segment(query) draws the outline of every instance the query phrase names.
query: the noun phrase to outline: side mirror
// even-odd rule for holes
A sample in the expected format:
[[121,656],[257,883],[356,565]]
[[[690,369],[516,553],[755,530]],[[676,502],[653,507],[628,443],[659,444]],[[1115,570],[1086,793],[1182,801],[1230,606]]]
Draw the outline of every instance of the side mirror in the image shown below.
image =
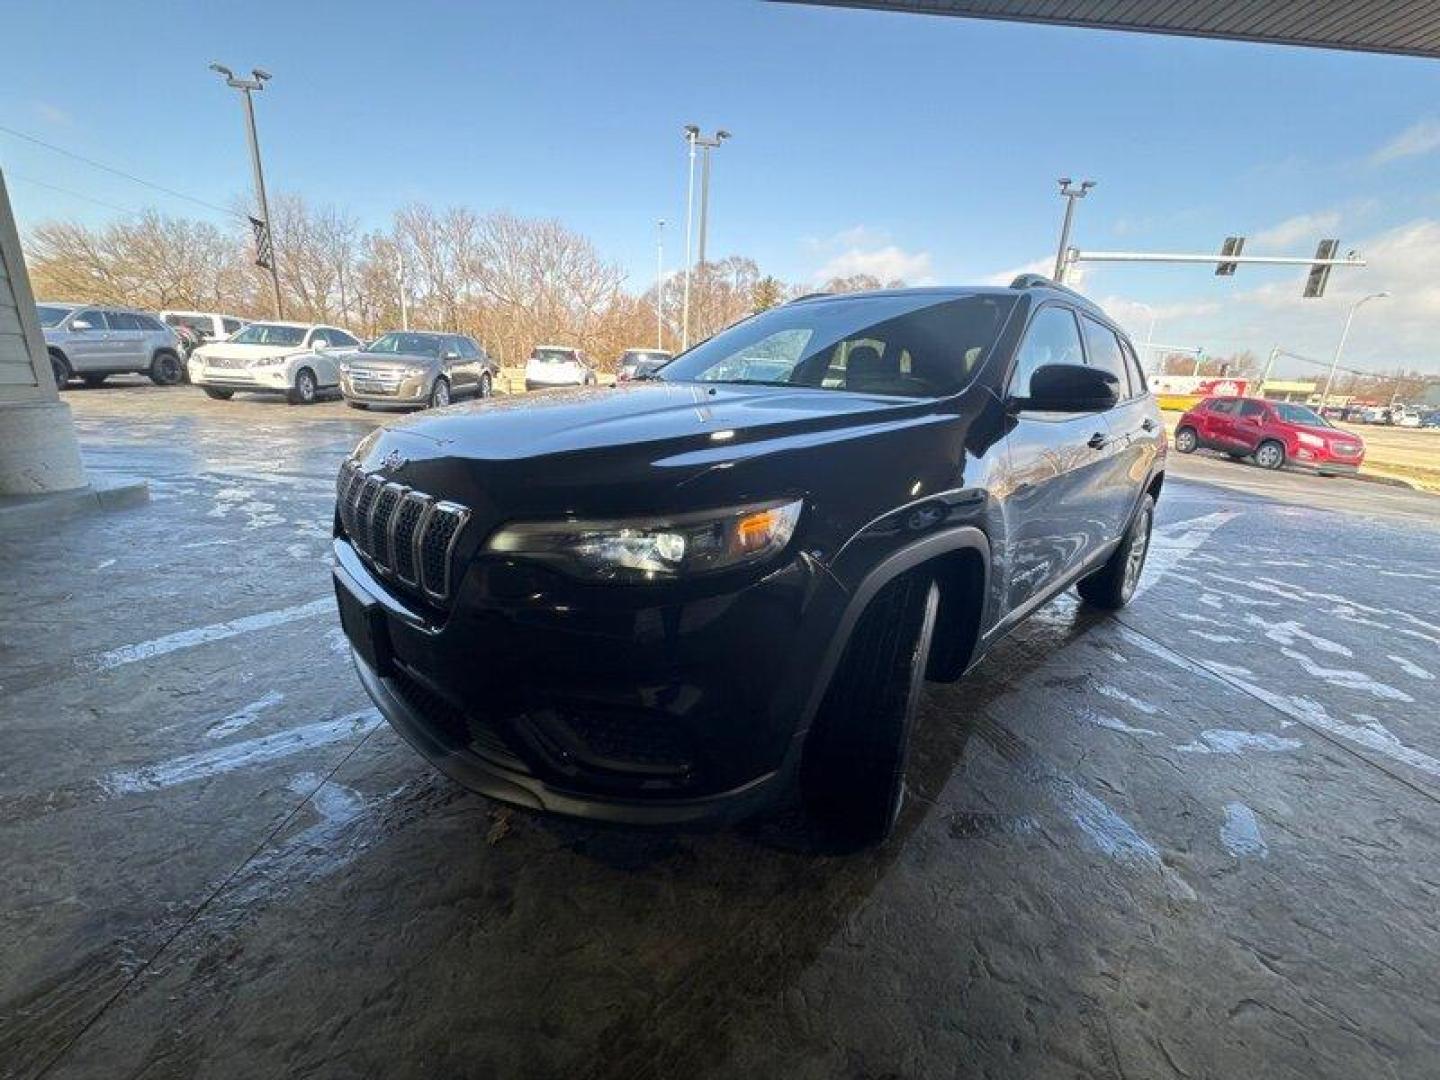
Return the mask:
[[93,325],[89,322],[84,320],[72,320],[69,327],[73,331],[88,331],[93,329]]
[[1015,399],[1015,404],[1024,409],[1043,411],[1082,413],[1104,411],[1114,407],[1119,399],[1119,385],[1116,375],[1091,366],[1076,364],[1047,364],[1038,368],[1031,374],[1029,398]]
[[458,352],[451,350],[442,353],[441,358],[443,361],[452,362],[460,360],[461,358]]
[[319,338],[313,339],[311,347],[314,350],[324,350],[330,348],[330,343],[327,338]]

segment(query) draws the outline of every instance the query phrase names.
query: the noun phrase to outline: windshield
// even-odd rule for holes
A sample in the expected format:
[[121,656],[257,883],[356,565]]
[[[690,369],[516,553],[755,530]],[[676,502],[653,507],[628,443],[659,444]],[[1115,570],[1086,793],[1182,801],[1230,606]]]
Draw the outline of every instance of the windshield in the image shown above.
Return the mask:
[[577,363],[577,356],[573,351],[565,349],[537,349],[532,353],[531,360],[542,363]]
[[651,372],[670,360],[670,353],[660,353],[660,351],[650,351],[632,350],[621,357],[621,367],[633,367]]
[[42,327],[55,327],[70,313],[72,309],[49,306],[37,306],[37,313],[39,322]]
[[165,320],[169,325],[177,327],[185,327],[207,335],[213,333],[213,322],[208,316],[194,315],[187,315],[171,313],[165,316]]
[[306,332],[305,327],[298,327],[259,323],[254,323],[246,327],[229,339],[231,343],[282,346],[298,346],[303,342]]
[[1289,403],[1277,402],[1271,404],[1282,421],[1293,424],[1328,428],[1334,426],[1325,419],[1307,407]]
[[368,353],[401,354],[435,357],[440,356],[442,338],[430,334],[402,332],[385,334],[360,351]]
[[709,339],[665,366],[659,373],[661,380],[786,385],[896,396],[943,396],[965,387],[983,363],[1015,301],[1008,294],[978,294],[949,300],[929,292],[880,296],[835,298],[773,308]]

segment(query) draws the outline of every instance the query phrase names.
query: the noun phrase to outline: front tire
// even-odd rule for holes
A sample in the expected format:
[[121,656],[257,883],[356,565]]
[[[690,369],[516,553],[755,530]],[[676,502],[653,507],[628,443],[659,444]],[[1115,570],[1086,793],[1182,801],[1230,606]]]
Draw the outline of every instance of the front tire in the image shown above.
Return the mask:
[[318,393],[318,385],[315,374],[307,367],[300,369],[296,376],[295,384],[289,392],[287,398],[292,405],[307,405],[315,403]]
[[1280,443],[1273,440],[1268,440],[1260,444],[1254,454],[1254,459],[1257,465],[1268,470],[1276,470],[1282,467],[1285,463],[1286,456],[1284,448]]
[[493,384],[491,376],[487,371],[481,374],[477,396],[481,399],[485,399],[491,397],[493,393]]
[[57,390],[62,390],[66,389],[72,374],[68,363],[61,354],[52,351],[49,354],[52,371]]
[[1120,545],[1101,568],[1080,581],[1077,586],[1078,593],[1086,603],[1103,609],[1117,610],[1126,606],[1132,598],[1138,586],[1148,551],[1152,529],[1155,503],[1153,497],[1147,493],[1143,497],[1140,505]]
[[434,408],[445,407],[451,403],[450,386],[448,380],[442,376],[435,379],[429,398],[429,407]]
[[149,372],[149,377],[154,384],[161,386],[168,386],[175,385],[181,382],[184,372],[179,359],[175,353],[167,351],[160,351],[153,357]]
[[939,603],[939,589],[931,576],[916,569],[885,585],[866,608],[852,634],[817,716],[801,771],[802,790],[809,815],[835,850],[849,851],[880,843],[890,834],[901,806],[913,722],[931,646]]
[[1183,427],[1176,432],[1174,438],[1174,447],[1177,453],[1184,454],[1193,453],[1198,447],[1198,436],[1195,430],[1189,427]]
[[234,391],[214,388],[206,386],[202,388],[206,396],[215,400],[229,400],[234,396]]

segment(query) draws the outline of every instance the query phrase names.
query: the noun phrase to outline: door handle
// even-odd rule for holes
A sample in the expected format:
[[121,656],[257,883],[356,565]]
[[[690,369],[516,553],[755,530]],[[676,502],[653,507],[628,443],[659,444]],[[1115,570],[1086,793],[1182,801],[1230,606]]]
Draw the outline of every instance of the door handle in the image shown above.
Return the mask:
[[1104,433],[1096,432],[1089,439],[1086,445],[1092,449],[1099,450],[1105,447],[1109,441],[1108,437]]

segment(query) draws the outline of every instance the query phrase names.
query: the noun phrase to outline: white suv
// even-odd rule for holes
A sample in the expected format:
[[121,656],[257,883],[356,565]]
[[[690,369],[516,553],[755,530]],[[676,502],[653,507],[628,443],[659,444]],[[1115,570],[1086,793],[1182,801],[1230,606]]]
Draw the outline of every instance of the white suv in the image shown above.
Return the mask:
[[249,324],[227,340],[196,348],[188,363],[190,380],[213,399],[229,399],[237,391],[285,394],[292,405],[313,403],[321,390],[339,386],[339,359],[362,343],[353,334],[334,326],[274,321],[262,321]]
[[527,362],[525,372],[525,385],[527,391],[546,388],[567,386],[596,385],[597,379],[594,367],[585,353],[576,348],[563,346],[541,345],[535,347]]

